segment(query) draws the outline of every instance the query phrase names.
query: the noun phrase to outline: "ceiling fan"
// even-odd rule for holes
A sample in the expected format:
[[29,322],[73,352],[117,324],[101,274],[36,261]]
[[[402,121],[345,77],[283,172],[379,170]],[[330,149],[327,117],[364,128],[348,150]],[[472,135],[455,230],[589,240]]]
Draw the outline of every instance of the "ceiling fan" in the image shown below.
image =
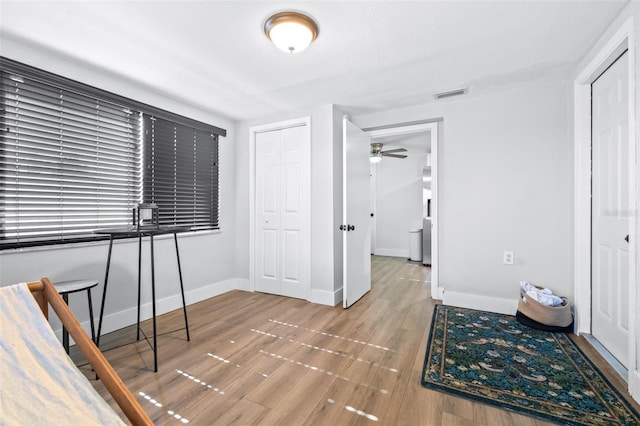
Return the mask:
[[404,152],[408,151],[404,148],[391,149],[386,151],[382,151],[383,143],[371,143],[370,162],[375,163],[380,162],[383,156],[397,158],[406,158],[408,155],[398,154],[400,152]]

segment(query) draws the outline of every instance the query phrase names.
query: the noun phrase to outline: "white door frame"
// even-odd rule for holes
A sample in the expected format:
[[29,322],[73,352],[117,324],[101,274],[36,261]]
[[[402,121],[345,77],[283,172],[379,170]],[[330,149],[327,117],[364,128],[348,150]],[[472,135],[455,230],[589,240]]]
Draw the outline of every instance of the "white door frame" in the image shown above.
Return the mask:
[[432,258],[431,267],[431,293],[433,299],[442,299],[443,291],[439,286],[438,249],[438,212],[439,208],[438,197],[438,123],[436,122],[427,123],[412,125],[400,125],[400,126],[368,131],[372,139],[379,137],[424,132],[430,132],[431,143],[432,181],[432,196],[435,208],[432,208],[432,250],[431,254]]
[[626,49],[629,56],[628,84],[630,153],[629,160],[629,204],[634,220],[630,220],[630,238],[629,249],[630,253],[629,280],[629,362],[628,377],[629,393],[640,402],[640,354],[636,349],[640,327],[640,310],[636,309],[640,302],[639,298],[637,269],[638,257],[637,237],[638,193],[638,169],[635,159],[640,150],[636,136],[636,97],[635,70],[636,58],[634,34],[635,26],[632,16],[618,30],[582,71],[574,81],[574,173],[574,202],[575,208],[574,241],[575,256],[574,267],[574,293],[576,320],[576,333],[591,334],[591,195],[592,191],[591,174],[591,84]]
[[[255,182],[256,176],[256,160],[255,156],[256,134],[271,131],[302,126],[306,126],[309,133],[308,141],[311,145],[311,116],[306,116],[288,120],[250,127],[249,130],[249,186],[249,199],[250,229],[249,236],[250,240],[249,251],[250,260],[249,267],[249,291],[255,291],[256,233],[256,186]],[[306,247],[301,247],[301,262],[306,262],[307,266],[301,277],[309,286],[306,290],[306,300],[310,300],[311,289],[310,270],[311,260],[310,256],[311,248],[311,241],[309,237],[306,242]],[[309,167],[307,181],[301,188],[308,188],[302,191],[301,201],[307,205],[306,211],[310,213],[311,198],[310,183],[311,178],[310,171],[310,164],[311,160],[309,157],[308,161]],[[310,230],[310,214],[303,219],[305,228]],[[310,146],[308,152],[311,152]]]

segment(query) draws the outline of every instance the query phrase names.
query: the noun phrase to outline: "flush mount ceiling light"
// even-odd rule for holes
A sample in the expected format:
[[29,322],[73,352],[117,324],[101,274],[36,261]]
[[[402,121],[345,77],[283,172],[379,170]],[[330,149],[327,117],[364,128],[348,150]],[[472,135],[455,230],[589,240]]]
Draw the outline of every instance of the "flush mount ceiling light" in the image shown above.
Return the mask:
[[315,21],[307,15],[294,11],[283,11],[275,14],[269,17],[264,24],[264,30],[266,35],[279,49],[288,53],[297,53],[302,51],[308,47],[311,42],[315,40],[318,34],[318,27]]

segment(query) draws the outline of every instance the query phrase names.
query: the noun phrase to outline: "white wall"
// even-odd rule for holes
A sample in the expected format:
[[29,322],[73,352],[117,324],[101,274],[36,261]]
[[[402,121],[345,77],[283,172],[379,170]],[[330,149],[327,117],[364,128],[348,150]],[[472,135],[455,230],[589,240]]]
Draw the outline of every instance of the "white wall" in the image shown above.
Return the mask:
[[[408,152],[406,159],[384,158],[375,165],[376,206],[375,215],[376,236],[375,241],[375,254],[379,255],[409,258],[409,229],[422,229],[423,193],[422,169],[426,164],[426,153]],[[426,136],[422,135],[426,147],[427,141]]]
[[[236,219],[235,214],[235,137],[231,121],[193,106],[181,103],[116,76],[83,66],[79,62],[62,56],[57,52],[42,51],[32,45],[20,45],[13,41],[3,40],[2,55],[118,94],[227,129],[227,138],[220,138],[220,232],[197,233],[179,236],[181,260],[187,303],[192,303],[234,288],[246,286],[244,282],[236,280],[237,273],[234,256]],[[101,284],[93,291],[95,315],[99,312],[107,254],[107,242],[92,244],[83,244],[0,251],[0,285],[35,280],[47,275],[54,281],[82,278],[99,280]],[[136,318],[137,244],[130,240],[114,243],[113,254],[103,329],[103,333],[134,323]],[[159,314],[177,308],[181,305],[174,245],[172,240],[160,239],[156,246],[156,283]],[[70,306],[81,322],[88,326],[88,312],[85,293],[70,297]],[[150,317],[150,271],[143,270],[143,318]],[[148,257],[148,244],[144,244],[144,255]]]
[[236,237],[237,244],[236,252],[239,277],[248,279],[250,250],[249,222],[250,172],[249,128],[255,126],[307,116],[311,116],[311,284],[310,301],[334,306],[341,298],[341,282],[336,281],[335,269],[341,269],[341,259],[336,251],[335,238],[339,237],[338,225],[334,223],[336,209],[341,209],[341,203],[334,198],[341,193],[335,193],[335,151],[341,147],[341,134],[337,140],[338,131],[334,124],[334,119],[341,116],[331,104],[314,108],[298,110],[283,114],[238,123],[236,127],[237,140],[236,149],[237,163],[236,220],[243,225],[238,227]]
[[[518,294],[518,282],[522,279],[541,284],[562,295],[571,296],[572,267],[571,262],[572,168],[568,79],[548,77],[477,95],[471,89],[468,95],[409,108],[356,116],[354,122],[364,128],[427,120],[443,119],[439,132],[442,137],[438,147],[439,181],[439,263],[440,283],[445,289],[443,302],[493,311],[515,313]],[[504,250],[515,251],[515,265],[509,266],[501,264]]]

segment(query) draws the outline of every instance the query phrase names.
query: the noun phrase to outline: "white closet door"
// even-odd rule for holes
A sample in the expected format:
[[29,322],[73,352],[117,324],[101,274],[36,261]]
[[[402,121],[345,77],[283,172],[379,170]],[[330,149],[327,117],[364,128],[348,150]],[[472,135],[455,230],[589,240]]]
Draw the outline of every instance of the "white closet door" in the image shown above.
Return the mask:
[[592,149],[593,163],[592,232],[592,334],[623,366],[628,367],[629,301],[628,297],[629,279],[629,255],[628,244],[625,239],[629,232],[629,155],[627,82],[628,78],[628,54],[624,54],[601,76],[592,85]]
[[298,126],[256,134],[256,246],[255,250],[256,268],[255,290],[295,298],[307,298],[309,289],[310,248],[309,209],[309,160],[310,138],[308,126]]

